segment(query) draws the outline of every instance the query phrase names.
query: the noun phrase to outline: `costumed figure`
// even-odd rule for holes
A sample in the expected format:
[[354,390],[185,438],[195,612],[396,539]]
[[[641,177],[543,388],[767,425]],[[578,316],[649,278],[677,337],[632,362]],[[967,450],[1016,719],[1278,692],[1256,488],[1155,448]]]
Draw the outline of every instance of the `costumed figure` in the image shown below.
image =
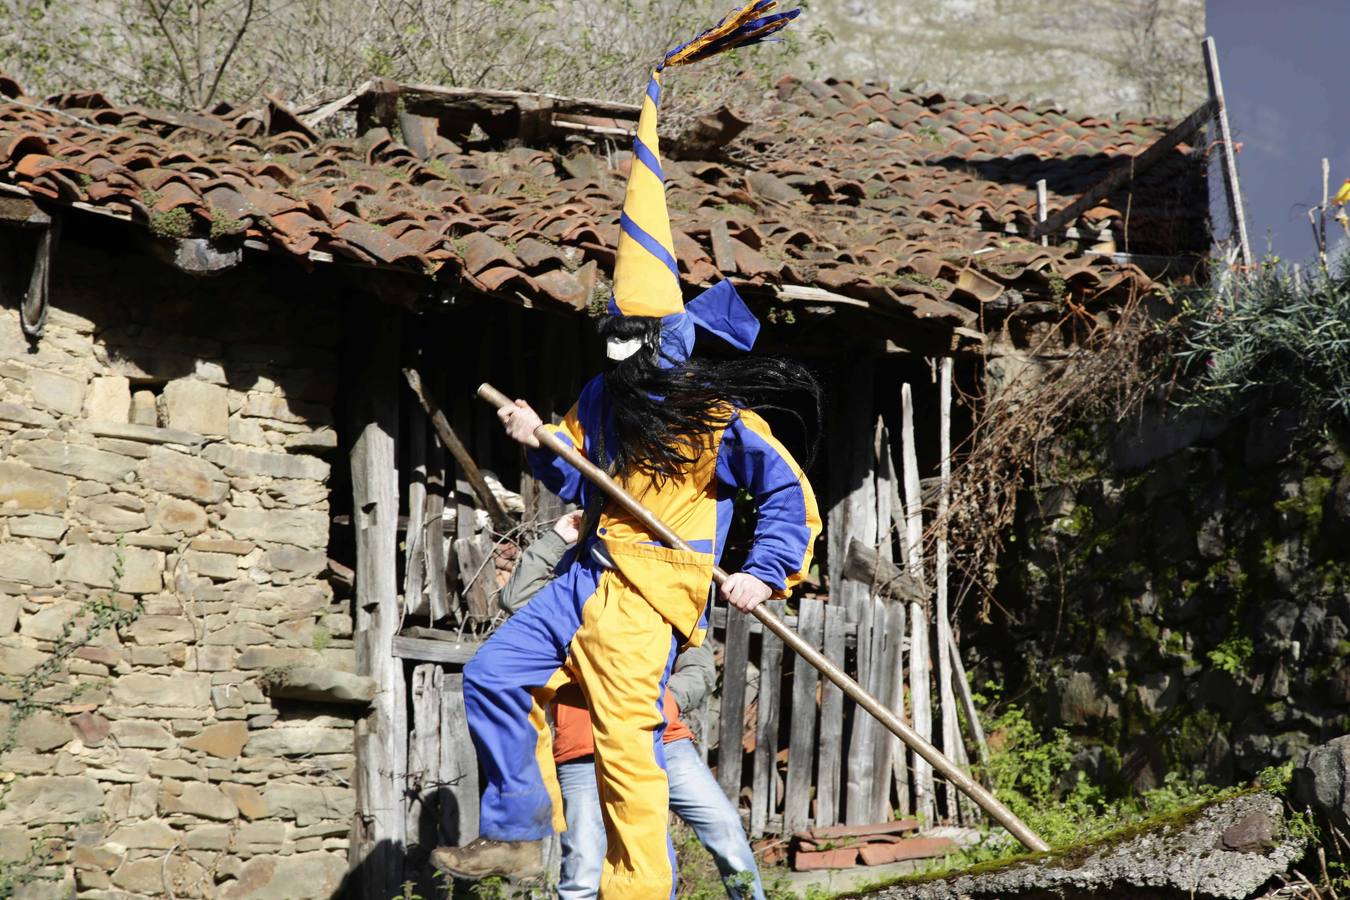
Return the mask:
[[[703,642],[712,570],[725,544],[737,491],[748,491],[757,509],[753,540],[742,567],[721,585],[726,601],[745,612],[772,596],[783,596],[804,577],[820,525],[815,499],[799,467],[750,406],[797,389],[819,392],[807,371],[790,362],[748,356],[720,362],[692,355],[696,327],[745,352],[751,349],[760,325],[727,281],[683,304],[656,139],[659,69],[653,72],[643,101],[623,211],[610,314],[599,324],[609,362],[606,372],[590,381],[555,432],[611,474],[631,495],[695,549],[670,549],[533,437],[541,419],[523,401],[499,414],[509,435],[532,448],[527,457],[536,477],[567,502],[579,503],[587,512],[578,545],[563,558],[557,577],[486,642],[463,672],[466,710],[486,787],[480,805],[480,838],[463,847],[434,850],[432,863],[458,877],[540,873],[543,842],[554,831],[566,831],[546,712],[559,688],[576,683],[591,714],[597,775],[607,842],[599,896],[627,900],[663,900],[674,895],[674,855],[668,836],[669,797],[663,737],[668,723],[662,699],[677,650]],[[797,12],[773,13],[774,0],[759,0],[666,57],[665,66],[693,62],[734,46],[760,41],[785,25]]]
[[[708,642],[683,649],[676,657],[662,703],[668,723],[663,739],[671,810],[689,825],[711,855],[732,900],[765,900],[762,880],[738,811],[723,792],[697,748],[695,735],[681,718],[681,711],[697,710],[716,683],[713,649]],[[559,900],[592,900],[597,897],[607,845],[594,765],[594,745],[590,715],[578,684],[560,688],[551,707],[554,726],[553,750],[567,826],[561,837],[561,861],[557,892]],[[578,511],[564,516],[526,548],[498,597],[501,609],[514,614],[551,581],[564,553],[579,539],[582,513]]]

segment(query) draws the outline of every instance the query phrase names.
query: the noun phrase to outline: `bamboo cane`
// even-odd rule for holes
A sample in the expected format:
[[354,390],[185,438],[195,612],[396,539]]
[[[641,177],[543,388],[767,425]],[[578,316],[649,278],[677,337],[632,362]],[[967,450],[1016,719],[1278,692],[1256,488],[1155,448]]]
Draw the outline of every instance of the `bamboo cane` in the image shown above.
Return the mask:
[[[1010,810],[927,741],[922,739],[894,713],[882,705],[839,667],[803,640],[762,603],[750,613],[793,651],[815,668],[974,801],[1028,849],[1039,852],[1048,851],[1050,847]],[[533,433],[540,443],[561,457],[604,491],[612,500],[637,519],[653,534],[673,549],[693,550],[689,545],[604,472],[554,432],[542,424]],[[477,389],[478,396],[499,409],[514,407],[512,400],[485,382]],[[729,576],[719,567],[713,566],[713,581],[719,585]]]

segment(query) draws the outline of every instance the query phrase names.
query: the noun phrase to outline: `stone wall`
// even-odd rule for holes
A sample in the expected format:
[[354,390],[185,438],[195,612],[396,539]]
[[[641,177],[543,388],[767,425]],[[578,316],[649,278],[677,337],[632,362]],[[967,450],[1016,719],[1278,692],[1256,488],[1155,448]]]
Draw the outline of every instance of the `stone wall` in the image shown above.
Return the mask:
[[[352,672],[351,613],[325,579],[330,513],[327,487],[337,439],[332,420],[341,321],[334,305],[315,295],[315,279],[248,266],[215,280],[192,279],[141,255],[67,244],[53,265],[52,307],[45,337],[30,349],[12,309],[0,310],[0,671],[4,722],[23,717],[17,728],[0,731],[13,747],[0,758],[0,879],[33,872],[43,877],[20,888],[19,896],[69,896],[73,883],[80,897],[329,897],[345,877],[352,812],[352,727],[359,708],[273,700],[267,688],[301,665]],[[48,677],[24,689],[21,680],[55,655],[66,656]],[[102,628],[121,617],[124,628]]]
[[1093,777],[1144,788],[1159,784],[1169,772],[1231,784],[1350,729],[1350,471],[1345,442],[1299,426],[1286,399],[1233,418],[1152,414],[1109,436],[1081,430],[1066,437],[1041,470],[1041,484],[1020,503],[1021,516],[1004,559],[998,601],[1020,621],[1003,627],[976,625],[971,629],[989,662],[982,670],[1002,677],[1006,695],[1031,706],[1044,725],[1070,728],[1085,746],[1080,763]]

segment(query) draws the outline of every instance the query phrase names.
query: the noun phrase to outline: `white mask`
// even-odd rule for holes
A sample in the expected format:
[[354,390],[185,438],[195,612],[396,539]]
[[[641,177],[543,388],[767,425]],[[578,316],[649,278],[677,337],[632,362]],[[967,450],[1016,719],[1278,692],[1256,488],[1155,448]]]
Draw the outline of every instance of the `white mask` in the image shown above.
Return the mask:
[[622,340],[610,337],[606,342],[606,355],[608,359],[616,362],[624,360],[632,356],[642,348],[644,341],[640,338]]

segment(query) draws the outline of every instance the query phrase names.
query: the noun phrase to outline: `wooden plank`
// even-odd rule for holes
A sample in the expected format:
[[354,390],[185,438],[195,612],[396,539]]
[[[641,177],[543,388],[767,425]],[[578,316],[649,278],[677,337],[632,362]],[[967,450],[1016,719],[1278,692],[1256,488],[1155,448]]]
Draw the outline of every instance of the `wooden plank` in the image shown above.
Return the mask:
[[1218,143],[1223,165],[1223,179],[1234,235],[1238,240],[1241,265],[1252,266],[1253,259],[1247,233],[1243,203],[1237,169],[1231,131],[1227,114],[1215,41],[1213,37],[1207,37],[1203,43],[1206,70],[1210,95],[1209,104],[1213,109],[1219,139]]
[[400,325],[395,314],[368,301],[359,311],[362,319],[352,325],[362,337],[364,368],[355,382],[353,412],[355,439],[350,455],[356,549],[354,646],[358,673],[373,678],[379,686],[368,715],[357,724],[358,752],[355,775],[357,807],[352,850],[361,865],[364,896],[395,897],[402,882],[406,818],[402,800],[406,753],[403,664],[389,652],[399,620],[397,573],[397,523],[399,507],[395,444],[398,428],[397,368]]
[[457,559],[461,593],[464,598],[466,611],[470,617],[478,619],[490,619],[496,614],[495,595],[497,588],[495,566],[493,560],[493,543],[485,533],[478,533],[466,539],[458,539],[453,543]]
[[1048,246],[1048,238],[1043,229],[1048,216],[1047,185],[1047,180],[1042,178],[1036,182],[1037,200],[1037,227],[1041,229],[1040,242],[1042,246]]
[[952,635],[950,647],[954,686],[976,747],[977,757],[982,764],[988,763],[988,745],[973,698],[955,637]]
[[433,431],[428,435],[426,520],[425,533],[425,562],[426,572],[425,583],[429,618],[434,623],[450,614],[450,600],[447,579],[447,568],[444,525],[444,514],[446,502],[446,465],[445,452],[438,435]]
[[854,540],[849,546],[845,564],[845,576],[867,586],[877,596],[906,602],[926,599],[925,592],[907,571],[903,571],[892,562],[882,559],[876,549]]
[[[939,698],[941,751],[951,759],[961,741],[951,668],[951,628],[948,591],[948,531],[947,518],[951,485],[951,414],[953,363],[952,357],[943,357],[940,368],[939,425],[940,484],[937,512],[937,530],[935,560],[936,610],[936,670]],[[941,783],[943,806],[949,816],[954,816],[958,793],[945,778]]]
[[[902,385],[902,457],[904,496],[906,508],[906,540],[908,548],[908,571],[914,581],[922,585],[924,580],[922,552],[922,502],[913,423],[913,403],[911,385]],[[931,742],[932,737],[928,633],[928,619],[925,604],[914,600],[910,607],[910,654],[909,659],[911,715],[914,729],[923,739]],[[911,754],[911,768],[914,798],[914,812],[923,821],[935,821],[934,782],[931,766],[917,754]]]
[[474,655],[482,644],[475,642],[456,642],[398,635],[392,639],[392,652],[396,658],[426,662],[461,664],[467,663]]
[[728,624],[725,632],[724,645],[723,679],[718,736],[718,783],[734,805],[738,803],[743,765],[742,743],[747,682],[750,617],[728,608]]
[[441,737],[441,695],[443,691],[443,670],[439,664],[422,664],[412,670],[410,682],[411,704],[411,731],[408,738],[408,802],[406,825],[409,847],[420,846],[424,853],[439,845],[439,831],[436,806],[440,777]]
[[[876,781],[887,776],[876,772],[873,762],[875,745],[881,728],[873,718],[855,707],[847,754],[847,773],[845,787],[844,821],[851,825],[867,824],[874,821]],[[868,692],[874,692],[876,685],[874,651],[875,629],[884,626],[884,620],[878,624],[876,617],[880,602],[868,596],[858,610],[856,660],[858,681]]]
[[[816,826],[832,826],[838,822],[842,808],[841,779],[843,764],[843,693],[831,682],[826,680],[822,690],[818,761]],[[827,602],[824,609],[823,654],[842,669],[845,663],[846,633],[846,609]]]
[[[769,813],[776,809],[776,761],[779,726],[779,711],[782,704],[780,696],[783,647],[780,639],[767,630],[762,637],[760,657],[760,684],[756,728],[756,744],[753,757],[751,819],[751,835],[757,837],[766,832]],[[785,603],[781,601],[771,601],[769,607],[781,619]]]
[[1051,215],[1043,222],[1034,223],[1028,231],[1029,238],[1034,239],[1056,232],[1075,222],[1081,215],[1094,207],[1113,192],[1162,159],[1180,144],[1193,136],[1213,114],[1215,101],[1211,100],[1198,107],[1180,123],[1138,154],[1129,157],[1062,210]]
[[846,608],[850,621],[858,621],[860,607],[867,594],[861,586],[849,584],[843,576],[843,567],[850,541],[856,539],[875,547],[877,531],[873,441],[873,366],[871,360],[865,359],[852,365],[838,387],[835,403],[831,404],[831,458],[829,462],[829,489],[830,505],[827,515],[827,572],[832,602]]
[[479,822],[479,779],[476,753],[469,731],[463,696],[463,673],[445,673],[442,693],[441,726],[442,730],[440,771],[441,783],[439,806],[443,843],[453,846],[463,845],[478,836]]
[[[886,603],[885,608],[885,641],[882,651],[881,675],[885,682],[878,688],[885,698],[883,702],[904,718],[905,713],[904,650],[906,643],[906,609],[903,603]],[[897,801],[896,808],[902,816],[911,813],[910,771],[906,761],[906,748],[891,732],[878,729],[879,738],[885,747],[879,747],[876,764],[877,772],[892,772]],[[877,793],[878,807],[876,811],[878,819],[884,820],[890,813],[889,792],[878,786]]]
[[[792,712],[792,724],[784,802],[784,832],[791,833],[804,829],[810,821],[810,806],[817,718],[816,692],[820,672],[798,656],[794,661]],[[797,634],[814,648],[820,648],[823,638],[824,604],[817,600],[803,599],[799,601],[800,626]]]
[[425,592],[425,524],[427,493],[426,427],[424,417],[413,415],[408,423],[408,454],[409,478],[407,504],[407,523],[404,544],[404,607],[408,614],[427,612]]

